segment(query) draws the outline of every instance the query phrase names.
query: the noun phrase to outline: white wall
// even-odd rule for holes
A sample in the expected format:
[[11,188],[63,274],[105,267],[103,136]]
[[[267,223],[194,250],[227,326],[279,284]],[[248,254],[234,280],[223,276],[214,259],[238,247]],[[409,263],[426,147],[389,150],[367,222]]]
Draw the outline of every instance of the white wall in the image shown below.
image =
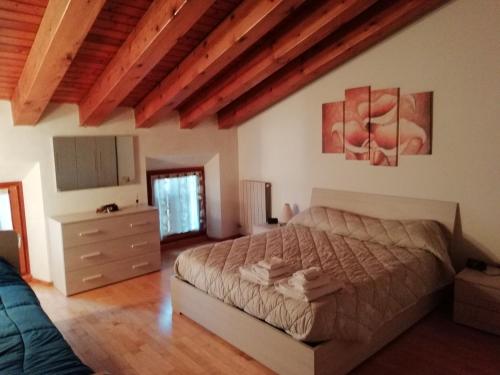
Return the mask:
[[49,247],[48,239],[49,237],[46,228],[45,206],[43,198],[43,192],[41,172],[40,167],[40,163],[37,162],[33,167],[26,175],[22,181],[23,187],[23,193],[25,204],[26,227],[27,233],[29,253],[29,258],[32,276],[47,281],[50,280],[48,251]]
[[[459,0],[449,3],[283,101],[250,120],[238,129],[240,179],[262,179],[273,183],[273,214],[278,215],[284,202],[297,203],[301,209],[307,206],[313,186],[393,195],[456,201],[460,203],[462,226],[466,241],[463,245],[468,254],[480,255],[500,261],[500,125],[500,25],[498,21],[500,2],[496,0]],[[434,109],[433,156],[403,156],[397,168],[376,167],[360,162],[344,160],[344,155],[321,154],[321,103],[344,99],[344,89],[370,84],[374,88],[400,87],[403,93],[434,90]]]
[[205,175],[206,181],[205,185],[207,228],[207,235],[210,237],[216,237],[216,233],[221,232],[222,230],[222,209],[221,188],[220,183],[221,179],[220,160],[219,154],[217,154],[204,165],[205,169]]
[[10,202],[9,189],[0,189],[0,230],[12,230],[13,227]]
[[[147,157],[155,158],[167,155],[220,155],[220,167],[225,170],[220,176],[220,188],[228,198],[229,203],[221,206],[222,215],[219,230],[211,234],[221,238],[230,236],[238,232],[237,225],[238,220],[237,191],[238,172],[236,131],[219,131],[213,121],[208,121],[193,130],[180,130],[178,116],[159,121],[158,125],[150,129],[135,129],[132,109],[119,108],[108,122],[98,128],[83,128],[78,126],[78,111],[76,105],[51,105],[37,127],[14,127],[11,116],[10,101],[0,101],[0,181],[15,180],[22,180],[28,193],[26,199],[26,211],[32,273],[35,278],[50,281],[50,271],[48,265],[48,250],[45,218],[49,216],[92,210],[105,203],[115,202],[121,206],[134,204],[138,193],[141,203],[147,203],[147,191],[145,174]],[[138,153],[140,181],[134,185],[65,192],[57,192],[56,185],[52,144],[52,137],[63,135],[138,135]],[[36,181],[37,177],[40,182],[37,187]],[[32,168],[38,168],[38,173]]]

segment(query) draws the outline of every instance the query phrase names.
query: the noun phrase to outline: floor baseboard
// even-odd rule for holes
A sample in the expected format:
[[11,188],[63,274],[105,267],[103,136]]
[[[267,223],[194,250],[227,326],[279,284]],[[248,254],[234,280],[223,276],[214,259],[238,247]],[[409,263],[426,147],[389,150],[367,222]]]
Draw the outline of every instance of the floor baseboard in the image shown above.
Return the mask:
[[53,282],[51,281],[45,281],[41,280],[31,277],[27,280],[26,279],[24,280],[30,284],[36,284],[46,286],[53,286]]

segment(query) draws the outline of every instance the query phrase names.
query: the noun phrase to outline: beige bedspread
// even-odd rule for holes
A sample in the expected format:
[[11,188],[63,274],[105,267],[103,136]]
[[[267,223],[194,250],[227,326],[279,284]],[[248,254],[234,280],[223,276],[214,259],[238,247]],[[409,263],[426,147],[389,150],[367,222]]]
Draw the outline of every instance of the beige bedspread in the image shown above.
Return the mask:
[[[213,296],[285,331],[297,339],[309,342],[318,342],[334,338],[346,340],[367,340],[383,324],[405,309],[413,305],[421,298],[451,282],[454,272],[446,250],[446,240],[437,223],[426,221],[399,221],[374,219],[327,208],[313,207],[298,215],[287,226],[265,233],[207,245],[185,251],[178,258],[175,265],[176,276]],[[317,266],[345,282],[346,288],[334,294],[310,303],[283,297],[272,288],[241,281],[238,270],[239,266],[253,263],[271,256],[283,257],[296,270]]]

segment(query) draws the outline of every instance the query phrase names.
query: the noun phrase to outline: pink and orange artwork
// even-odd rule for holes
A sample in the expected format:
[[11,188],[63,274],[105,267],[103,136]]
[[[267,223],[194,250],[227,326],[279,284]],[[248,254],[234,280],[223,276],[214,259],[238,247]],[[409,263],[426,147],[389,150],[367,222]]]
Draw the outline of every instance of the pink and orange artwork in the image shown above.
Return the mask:
[[322,136],[323,146],[322,153],[344,153],[344,103],[342,100],[341,102],[325,103],[322,106]]
[[431,154],[432,140],[432,108],[433,92],[425,92],[400,95],[400,88],[392,88],[371,90],[371,86],[365,86],[345,90],[345,102],[323,103],[322,110],[323,120],[322,125],[323,153],[345,153],[346,160],[362,160],[369,161],[371,165],[382,166],[397,166],[401,155],[418,155]]
[[371,91],[370,104],[370,144],[369,148],[370,160],[370,165],[387,166],[397,166],[398,158],[398,112],[399,92],[398,88],[383,89]]
[[370,105],[370,86],[356,88],[345,90],[345,105],[344,120],[345,118],[344,130],[345,138],[344,143],[346,160],[369,160],[369,127]]
[[431,154],[432,113],[432,92],[423,92],[419,93],[402,95],[400,101],[399,124],[399,154],[408,155]]

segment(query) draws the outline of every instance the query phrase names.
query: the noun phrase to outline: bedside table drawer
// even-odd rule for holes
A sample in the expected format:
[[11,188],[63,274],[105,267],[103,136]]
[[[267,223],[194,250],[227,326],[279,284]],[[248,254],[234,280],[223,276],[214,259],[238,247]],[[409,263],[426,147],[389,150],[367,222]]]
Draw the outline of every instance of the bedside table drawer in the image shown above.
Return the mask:
[[500,335],[500,313],[484,309],[479,307],[456,301],[454,307],[454,321],[458,323],[470,326],[494,334]]
[[465,280],[457,279],[455,283],[455,300],[464,303],[500,313],[500,289],[496,289],[491,287],[475,283],[471,283]]
[[455,280],[455,287],[454,318],[455,322],[463,324],[486,331],[491,333],[500,334],[500,277],[488,275],[478,271],[466,268],[456,275]]
[[252,234],[257,234],[264,233],[280,228],[280,225],[278,224],[254,224],[252,227]]

